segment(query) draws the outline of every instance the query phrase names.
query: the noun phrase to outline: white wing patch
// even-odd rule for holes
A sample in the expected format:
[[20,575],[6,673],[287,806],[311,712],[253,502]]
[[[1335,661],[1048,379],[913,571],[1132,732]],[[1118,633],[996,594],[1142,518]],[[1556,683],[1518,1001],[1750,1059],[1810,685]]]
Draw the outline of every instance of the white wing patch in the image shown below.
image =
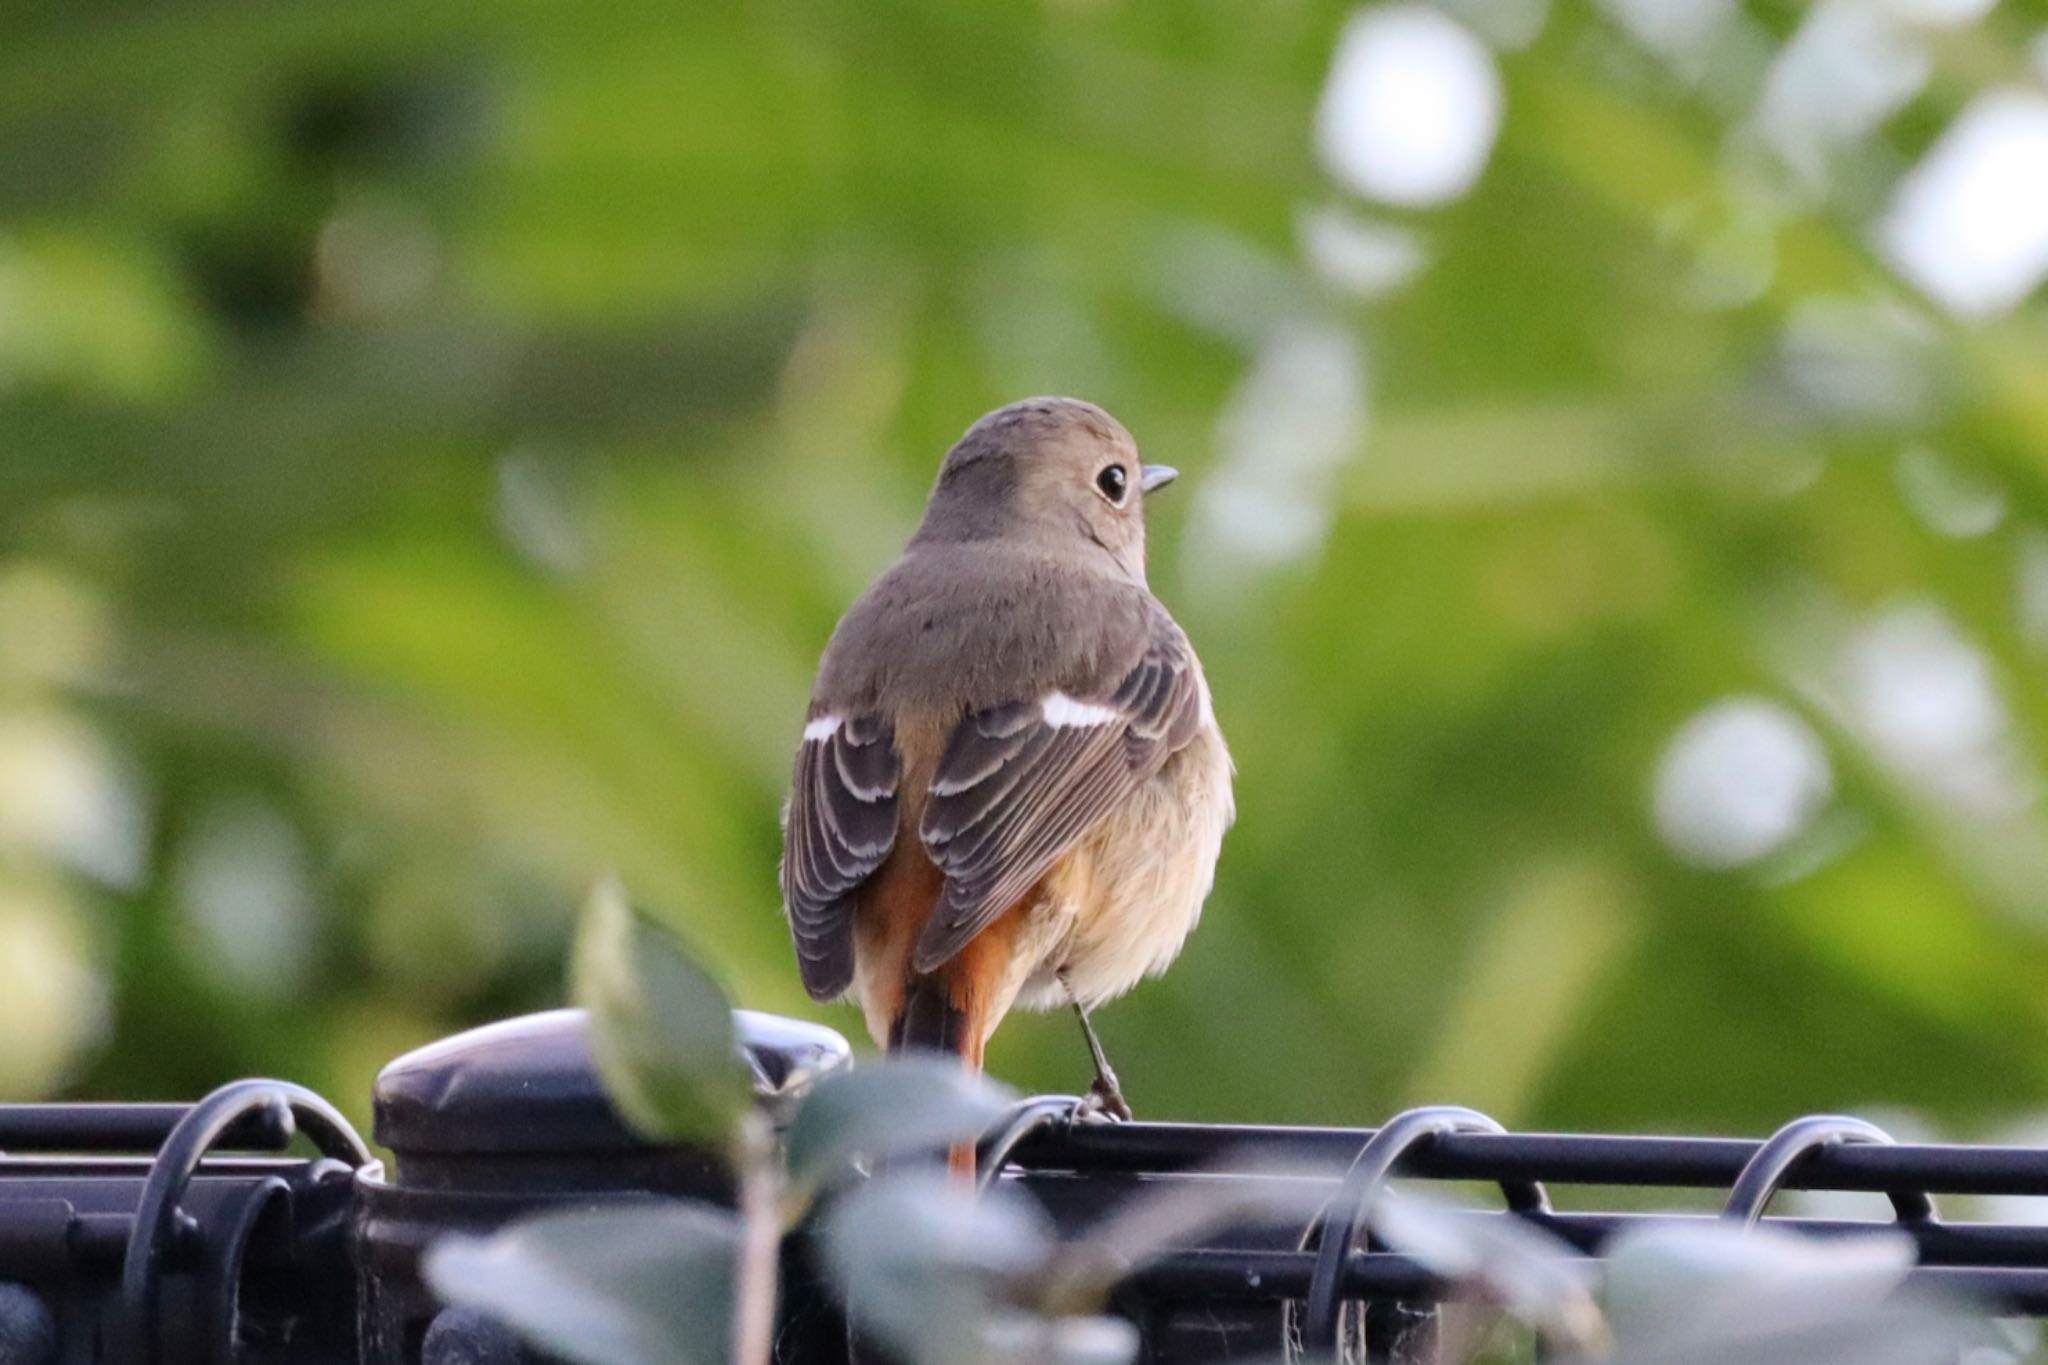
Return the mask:
[[837,733],[844,721],[838,716],[822,716],[808,722],[804,728],[802,737],[805,742],[818,742],[830,739]]
[[1113,707],[1078,700],[1061,691],[1054,691],[1046,696],[1040,704],[1043,721],[1051,728],[1090,727],[1105,725],[1124,718],[1123,713]]

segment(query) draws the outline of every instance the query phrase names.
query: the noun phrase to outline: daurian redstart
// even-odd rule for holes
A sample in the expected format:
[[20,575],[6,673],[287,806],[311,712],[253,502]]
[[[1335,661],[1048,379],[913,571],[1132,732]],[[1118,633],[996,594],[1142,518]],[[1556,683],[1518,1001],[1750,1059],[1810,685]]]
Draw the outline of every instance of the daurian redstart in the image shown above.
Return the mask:
[[1144,504],[1176,471],[1142,463],[1131,435],[1102,408],[1070,398],[1033,398],[978,419],[946,455],[920,526],[899,559],[850,607],[825,649],[802,732],[785,822],[781,885],[806,990],[821,1002],[854,992],[880,1045],[953,1051],[978,1068],[989,1036],[1008,1009],[1076,1006],[1096,1061],[1098,1103],[1129,1114],[1086,1018],[1089,1010],[1167,967],[1196,923],[1233,810],[1231,760],[1213,714],[1208,684],[1186,636],[1146,583]]

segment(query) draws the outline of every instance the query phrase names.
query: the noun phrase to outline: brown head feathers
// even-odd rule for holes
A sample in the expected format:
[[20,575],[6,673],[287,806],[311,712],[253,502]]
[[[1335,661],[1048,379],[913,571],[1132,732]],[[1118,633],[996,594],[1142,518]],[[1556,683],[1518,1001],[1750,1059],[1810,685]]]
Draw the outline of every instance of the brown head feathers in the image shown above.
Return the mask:
[[993,411],[972,424],[944,458],[924,519],[910,547],[988,541],[1106,568],[1112,563],[1123,575],[1144,581],[1143,495],[1149,483],[1132,437],[1117,420],[1096,405],[1072,398],[1042,397],[1023,400]]

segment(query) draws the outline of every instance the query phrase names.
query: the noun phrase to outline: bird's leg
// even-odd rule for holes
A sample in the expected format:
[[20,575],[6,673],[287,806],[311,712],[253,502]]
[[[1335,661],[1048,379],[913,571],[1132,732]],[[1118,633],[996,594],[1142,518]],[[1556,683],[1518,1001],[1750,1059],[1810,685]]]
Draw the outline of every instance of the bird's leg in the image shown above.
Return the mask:
[[1095,1076],[1083,1105],[1084,1113],[1108,1115],[1122,1121],[1132,1121],[1133,1113],[1121,1090],[1120,1083],[1093,1027],[1088,1011],[1075,996],[1063,973],[1059,978],[1075,1011],[1093,1062]]

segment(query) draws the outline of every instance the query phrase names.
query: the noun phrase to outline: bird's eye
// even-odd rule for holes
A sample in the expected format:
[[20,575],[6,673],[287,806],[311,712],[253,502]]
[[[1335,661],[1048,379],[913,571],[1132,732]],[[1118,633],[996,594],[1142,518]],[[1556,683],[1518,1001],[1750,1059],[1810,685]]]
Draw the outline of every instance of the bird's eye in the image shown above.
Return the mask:
[[1121,505],[1128,490],[1128,474],[1123,466],[1114,464],[1101,469],[1096,478],[1096,485],[1103,495],[1114,505]]

